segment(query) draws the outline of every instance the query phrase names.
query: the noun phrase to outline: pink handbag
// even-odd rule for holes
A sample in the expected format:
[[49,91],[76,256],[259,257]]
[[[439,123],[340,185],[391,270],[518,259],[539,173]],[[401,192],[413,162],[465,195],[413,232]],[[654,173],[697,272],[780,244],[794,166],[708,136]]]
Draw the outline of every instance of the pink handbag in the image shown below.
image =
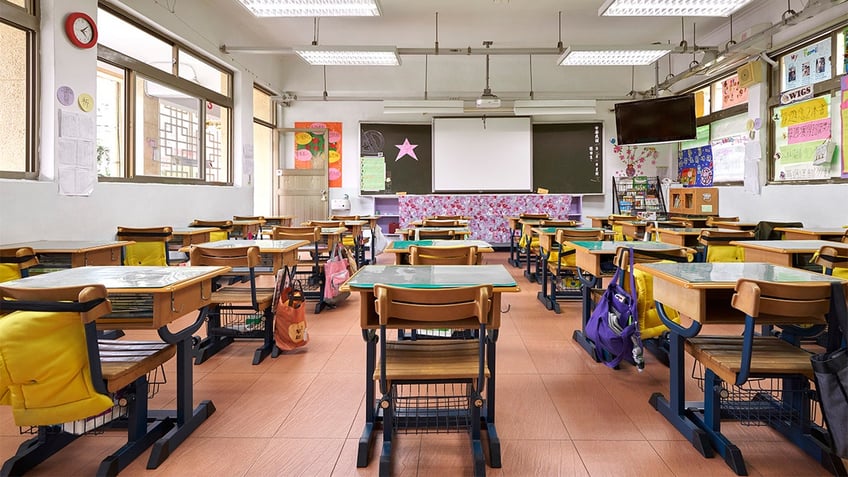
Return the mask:
[[346,257],[343,257],[344,249],[340,243],[337,243],[324,267],[325,282],[324,289],[324,302],[330,304],[335,304],[345,299],[349,296],[349,292],[341,293],[339,287],[350,277],[351,273],[349,261]]

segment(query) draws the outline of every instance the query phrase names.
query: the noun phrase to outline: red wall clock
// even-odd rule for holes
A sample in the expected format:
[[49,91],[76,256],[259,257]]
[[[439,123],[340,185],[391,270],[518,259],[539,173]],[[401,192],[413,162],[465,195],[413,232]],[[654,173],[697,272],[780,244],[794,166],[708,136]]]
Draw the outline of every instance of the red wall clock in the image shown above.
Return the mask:
[[77,47],[86,49],[94,46],[97,42],[98,34],[96,25],[93,19],[85,13],[81,12],[72,12],[66,17],[65,24],[65,32],[71,42]]

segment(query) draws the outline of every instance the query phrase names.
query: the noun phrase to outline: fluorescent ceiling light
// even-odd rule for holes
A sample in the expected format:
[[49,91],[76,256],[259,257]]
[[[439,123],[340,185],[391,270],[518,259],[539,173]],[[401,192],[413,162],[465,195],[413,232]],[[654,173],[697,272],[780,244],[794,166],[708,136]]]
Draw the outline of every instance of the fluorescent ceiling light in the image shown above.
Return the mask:
[[673,50],[672,45],[620,46],[578,46],[572,45],[558,58],[557,63],[562,66],[573,66],[577,65],[594,66],[650,65]]
[[311,65],[342,66],[397,66],[401,63],[396,47],[390,47],[346,46],[342,47],[330,46],[317,46],[312,45],[293,47],[294,52]]
[[383,110],[384,114],[462,114],[464,111],[464,102],[461,100],[383,100]]
[[305,17],[350,16],[380,16],[381,14],[377,0],[237,0],[256,16],[261,17]]
[[596,114],[596,100],[516,100],[514,103],[514,113],[517,115],[559,115],[582,114]]
[[727,17],[752,0],[606,0],[599,9],[598,14],[602,16],[673,16],[677,17],[694,16],[716,16]]

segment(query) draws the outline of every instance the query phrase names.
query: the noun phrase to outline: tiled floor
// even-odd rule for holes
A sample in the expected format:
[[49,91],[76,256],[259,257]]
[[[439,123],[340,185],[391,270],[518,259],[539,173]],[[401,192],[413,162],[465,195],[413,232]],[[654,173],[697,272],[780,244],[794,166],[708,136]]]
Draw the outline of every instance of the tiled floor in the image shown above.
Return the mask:
[[[504,314],[498,349],[497,425],[502,444],[502,468],[486,468],[489,476],[727,476],[734,475],[720,457],[705,459],[647,403],[652,392],[668,392],[668,369],[649,355],[644,373],[628,365],[616,371],[596,363],[570,338],[580,322],[580,303],[565,303],[561,315],[546,310],[535,297],[539,287],[526,281],[521,269],[509,267],[523,291],[503,296]],[[156,470],[145,470],[148,452],[131,464],[121,475],[216,476],[320,476],[377,475],[380,437],[376,439],[368,468],[356,468],[356,447],[364,422],[364,346],[359,327],[359,297],[355,295],[338,307],[308,317],[310,341],[306,348],[251,366],[254,342],[238,342],[194,369],[195,401],[212,400],[218,410]],[[455,476],[472,474],[467,436],[453,435],[400,435],[395,446],[394,474],[401,476]],[[745,427],[729,423],[724,430],[741,449],[751,476],[810,476],[827,475],[821,466],[767,427]],[[126,436],[113,433],[83,437],[35,469],[30,475],[93,475],[99,461],[119,447]],[[0,456],[11,456],[23,438],[14,425],[8,407],[0,407]],[[173,366],[170,362],[170,381],[154,399],[153,408],[174,400]],[[486,263],[506,263],[506,253],[488,254]],[[689,382],[689,396],[697,396],[697,386]],[[135,333],[130,336],[155,338],[153,333]],[[392,260],[384,254],[379,261]]]

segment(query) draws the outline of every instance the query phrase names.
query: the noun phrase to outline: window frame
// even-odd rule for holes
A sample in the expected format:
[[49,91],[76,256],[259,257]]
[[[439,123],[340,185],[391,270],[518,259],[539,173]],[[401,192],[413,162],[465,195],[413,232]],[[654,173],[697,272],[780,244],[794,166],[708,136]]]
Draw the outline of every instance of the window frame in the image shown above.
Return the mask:
[[[222,66],[212,58],[189,47],[172,38],[168,38],[139,22],[129,15],[109,5],[100,2],[98,8],[118,17],[122,20],[172,46],[172,68],[170,73],[140,61],[128,55],[101,44],[97,45],[97,56],[98,60],[123,70],[125,78],[125,97],[123,125],[126,131],[125,144],[124,173],[121,177],[102,176],[98,175],[98,181],[107,182],[161,183],[174,184],[233,185],[234,179],[233,113],[235,101],[233,97],[234,72],[230,69]],[[198,132],[198,156],[203,159],[198,162],[199,179],[192,179],[136,174],[136,143],[135,139],[136,89],[136,82],[138,78],[148,79],[197,98],[202,102],[201,106],[209,102],[230,109],[226,123],[227,146],[221,151],[226,153],[227,178],[214,181],[207,180],[206,167],[202,166],[206,158],[206,142],[202,126]],[[200,85],[179,75],[179,51],[183,51],[227,75],[226,95]],[[206,124],[206,108],[201,107],[198,118],[198,125]]]
[[39,110],[40,98],[40,71],[38,65],[38,53],[40,46],[40,14],[36,0],[26,0],[23,8],[12,3],[0,0],[0,22],[15,28],[21,29],[26,35],[26,58],[27,62],[26,101],[27,108],[26,115],[25,162],[23,171],[6,171],[0,170],[0,178],[19,179],[37,179],[40,171],[40,164],[37,157],[37,139],[39,135],[39,130],[38,126],[40,118]]

